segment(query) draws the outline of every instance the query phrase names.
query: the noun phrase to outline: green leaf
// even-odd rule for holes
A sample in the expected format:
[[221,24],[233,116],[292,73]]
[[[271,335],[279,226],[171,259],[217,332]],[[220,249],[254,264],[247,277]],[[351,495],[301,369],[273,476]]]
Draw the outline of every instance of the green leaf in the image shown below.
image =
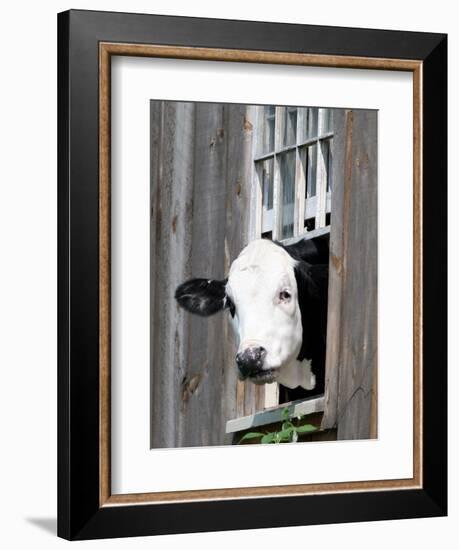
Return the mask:
[[281,420],[286,421],[284,420],[288,420],[290,416],[289,409],[288,407],[287,407],[283,409],[281,413]]
[[261,438],[265,435],[264,433],[256,432],[248,432],[240,439],[239,443],[245,440],[253,439],[257,438]]
[[293,427],[277,432],[277,437],[279,441],[290,441],[290,439],[292,432],[296,430],[294,427]]
[[318,429],[316,426],[309,424],[304,424],[306,425],[299,426],[295,428],[298,433],[308,433],[318,431]]
[[275,442],[276,434],[274,431],[273,433],[269,433],[264,435],[261,440],[262,445],[263,444],[267,444]]
[[292,428],[294,427],[292,423],[288,421],[289,422],[284,422],[282,425],[282,430],[286,430],[287,429]]

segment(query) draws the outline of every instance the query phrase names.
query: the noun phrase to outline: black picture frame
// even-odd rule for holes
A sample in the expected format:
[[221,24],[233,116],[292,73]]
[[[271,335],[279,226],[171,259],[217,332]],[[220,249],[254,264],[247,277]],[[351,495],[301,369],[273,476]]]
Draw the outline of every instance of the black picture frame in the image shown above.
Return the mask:
[[[447,293],[446,288],[447,232],[447,36],[442,34],[300,25],[72,10],[58,15],[58,535],[71,540],[347,522],[441,516],[447,514]],[[171,45],[175,46],[286,52],[372,58],[418,60],[422,62],[422,142],[423,184],[422,211],[423,225],[430,229],[423,232],[422,249],[423,358],[422,487],[414,489],[368,491],[330,494],[147,504],[140,505],[100,506],[99,272],[99,42]]]

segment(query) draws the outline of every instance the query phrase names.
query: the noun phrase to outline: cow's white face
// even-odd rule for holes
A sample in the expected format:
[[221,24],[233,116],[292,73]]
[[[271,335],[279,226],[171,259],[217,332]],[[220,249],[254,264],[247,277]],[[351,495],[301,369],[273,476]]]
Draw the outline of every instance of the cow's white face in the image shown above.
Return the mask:
[[305,337],[308,330],[302,323],[309,307],[306,295],[310,291],[314,292],[314,284],[308,271],[311,266],[293,258],[284,248],[268,240],[254,240],[245,248],[231,266],[228,278],[224,280],[206,279],[193,279],[186,281],[177,287],[175,296],[180,306],[192,313],[202,316],[212,315],[223,309],[228,309],[238,341],[236,360],[240,379],[248,379],[258,384],[277,381],[290,388],[301,386],[307,390],[315,388],[315,376],[312,372],[310,357],[306,352]]
[[226,287],[226,294],[232,305],[231,311],[232,323],[238,339],[238,349],[236,359],[241,379],[248,378],[256,383],[268,383],[277,380],[283,367],[288,367],[294,363],[302,345],[302,327],[296,280],[294,270],[296,261],[282,248],[267,240],[254,240],[245,248],[231,266]]

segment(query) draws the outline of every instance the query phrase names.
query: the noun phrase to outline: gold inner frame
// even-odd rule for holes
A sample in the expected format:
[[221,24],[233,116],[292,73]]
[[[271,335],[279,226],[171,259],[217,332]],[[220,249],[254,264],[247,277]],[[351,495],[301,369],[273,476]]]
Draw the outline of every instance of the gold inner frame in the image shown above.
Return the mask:
[[[358,492],[422,488],[422,218],[422,61],[293,53],[152,45],[100,42],[99,48],[99,291],[100,406],[100,472],[99,505],[102,506],[248,498],[292,496],[346,492]],[[125,56],[168,58],[326,67],[407,71],[413,73],[413,278],[414,285],[413,302],[413,390],[414,394],[413,417],[413,477],[408,479],[369,480],[365,481],[198,490],[127,494],[111,494],[111,444],[110,329],[111,325],[110,308],[110,157],[111,128],[110,122],[111,61],[112,55]]]

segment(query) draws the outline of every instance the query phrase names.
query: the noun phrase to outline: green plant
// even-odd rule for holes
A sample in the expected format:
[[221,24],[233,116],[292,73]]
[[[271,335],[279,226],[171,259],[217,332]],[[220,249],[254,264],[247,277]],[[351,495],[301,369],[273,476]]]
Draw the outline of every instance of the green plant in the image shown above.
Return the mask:
[[291,420],[288,406],[281,411],[281,419],[282,421],[281,430],[270,432],[248,432],[240,439],[239,444],[244,441],[254,439],[259,439],[261,444],[284,443],[293,443],[297,442],[300,434],[310,433],[318,431],[318,427],[311,424],[306,424],[300,425],[298,424],[302,417],[300,414],[296,418],[296,425],[293,418]]

